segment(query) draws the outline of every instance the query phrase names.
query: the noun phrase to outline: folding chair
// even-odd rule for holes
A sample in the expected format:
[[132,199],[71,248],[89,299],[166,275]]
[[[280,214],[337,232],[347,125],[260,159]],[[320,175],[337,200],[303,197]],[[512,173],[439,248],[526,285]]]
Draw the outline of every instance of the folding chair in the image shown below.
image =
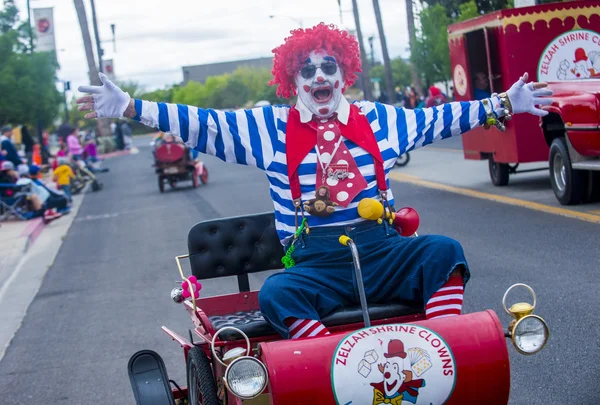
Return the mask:
[[20,185],[5,183],[0,183],[0,222],[5,221],[10,218],[14,217],[20,220],[26,220],[30,219],[30,214],[27,210],[27,201],[28,197],[31,192],[31,188],[30,184]]

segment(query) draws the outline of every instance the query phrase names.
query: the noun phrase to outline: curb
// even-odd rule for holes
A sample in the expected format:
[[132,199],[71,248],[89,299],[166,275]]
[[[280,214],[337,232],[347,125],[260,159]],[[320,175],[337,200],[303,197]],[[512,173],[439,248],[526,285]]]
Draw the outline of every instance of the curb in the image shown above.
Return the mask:
[[20,236],[25,239],[25,241],[23,249],[23,253],[25,253],[37,239],[40,234],[45,226],[46,225],[42,217],[31,220],[27,227]]
[[101,159],[107,159],[115,157],[128,155],[137,153],[140,151],[136,148],[134,147],[129,150],[117,151],[104,154],[100,154],[97,156]]

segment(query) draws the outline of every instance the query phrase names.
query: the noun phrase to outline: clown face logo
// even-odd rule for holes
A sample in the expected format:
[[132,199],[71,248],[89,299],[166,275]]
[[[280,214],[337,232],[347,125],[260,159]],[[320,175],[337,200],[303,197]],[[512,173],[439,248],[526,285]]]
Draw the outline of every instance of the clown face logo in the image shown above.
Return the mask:
[[547,82],[569,80],[600,79],[600,49],[598,46],[600,43],[600,34],[596,32],[588,30],[574,30],[565,33],[556,38],[547,46],[540,59],[538,67],[538,80]]
[[354,332],[341,341],[334,355],[332,367],[332,383],[334,395],[338,404],[391,404],[396,405],[417,404],[444,404],[452,393],[456,379],[456,367],[451,350],[440,336],[429,330],[418,326],[408,325],[384,325],[365,329]]

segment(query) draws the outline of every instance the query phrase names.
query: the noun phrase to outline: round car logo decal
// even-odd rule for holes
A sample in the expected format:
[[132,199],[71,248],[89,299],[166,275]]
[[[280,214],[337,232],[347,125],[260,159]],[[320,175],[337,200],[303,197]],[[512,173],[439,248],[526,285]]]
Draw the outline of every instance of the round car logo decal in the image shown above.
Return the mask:
[[331,370],[331,380],[335,399],[338,405],[379,404],[405,405],[410,404],[444,404],[452,394],[456,380],[456,367],[454,357],[450,349],[441,336],[426,328],[409,324],[376,326],[353,332],[340,342],[333,357]]
[[460,96],[465,96],[467,89],[467,83],[466,74],[464,69],[461,64],[457,64],[454,69],[453,76],[454,87],[457,92]]
[[600,33],[588,30],[583,30],[579,29],[566,32],[557,37],[552,41],[548,45],[540,57],[538,65],[538,80],[547,82],[570,80],[600,79]]

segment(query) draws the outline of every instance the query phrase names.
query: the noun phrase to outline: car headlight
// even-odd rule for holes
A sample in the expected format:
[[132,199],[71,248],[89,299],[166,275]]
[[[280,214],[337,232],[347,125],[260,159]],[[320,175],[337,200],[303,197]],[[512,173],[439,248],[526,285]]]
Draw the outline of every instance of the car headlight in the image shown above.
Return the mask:
[[549,330],[544,320],[538,316],[534,315],[528,315],[517,321],[512,330],[512,341],[515,347],[520,353],[530,355],[539,352],[547,343],[549,336]]
[[225,381],[229,390],[235,395],[242,399],[251,399],[256,397],[262,393],[266,387],[268,382],[268,376],[266,368],[263,363],[254,357],[246,356],[235,359],[227,368],[225,372]]

